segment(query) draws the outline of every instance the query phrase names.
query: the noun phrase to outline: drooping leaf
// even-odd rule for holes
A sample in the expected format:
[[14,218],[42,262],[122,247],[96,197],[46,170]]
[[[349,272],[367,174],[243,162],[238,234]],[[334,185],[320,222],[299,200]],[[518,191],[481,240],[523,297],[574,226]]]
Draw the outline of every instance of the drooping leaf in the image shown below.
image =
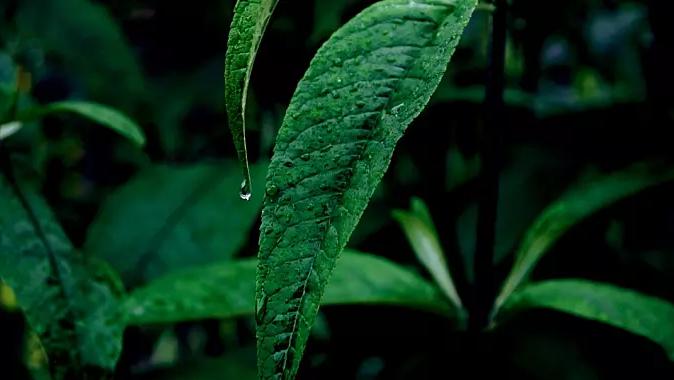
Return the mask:
[[235,6],[233,18],[229,34],[227,51],[225,61],[225,99],[228,116],[229,127],[231,131],[239,160],[242,166],[244,177],[244,181],[241,186],[241,198],[248,200],[251,195],[251,179],[247,152],[245,130],[245,121],[246,101],[251,73],[255,59],[265,30],[278,1],[279,0],[238,0]]
[[35,192],[18,193],[19,189],[0,178],[0,196],[3,200],[0,204],[0,276],[15,292],[17,304],[25,314],[30,326],[40,338],[49,356],[50,370],[55,379],[82,377],[88,372],[99,373],[112,371],[121,352],[122,324],[118,314],[117,294],[96,275],[89,271],[89,264],[84,257],[76,253],[43,201]]
[[465,26],[476,4],[474,0],[445,1],[437,0],[429,1],[385,0],[372,5],[338,30],[318,52],[293,96],[278,136],[267,179],[261,234],[257,283],[258,357],[259,376],[263,379],[292,379],[297,372],[309,331],[316,315],[323,291],[338,256],[348,240],[371,196],[387,168],[395,145],[413,119],[422,111],[440,80]]
[[73,113],[91,120],[111,129],[140,146],[145,145],[145,137],[141,128],[124,114],[109,107],[96,103],[80,101],[62,101],[48,104],[42,107],[35,108],[24,111],[19,115],[19,119],[23,121],[36,119],[50,114],[61,113]]
[[[240,179],[235,161],[222,164],[203,164],[179,167],[159,165],[142,170],[131,180],[107,198],[88,232],[85,248],[90,254],[106,259],[120,273],[128,285],[138,285],[171,270],[231,258],[245,243],[250,229],[258,216],[261,200],[240,205],[236,191]],[[257,164],[252,166],[255,178],[264,178],[265,164]]]
[[413,198],[410,211],[396,210],[393,215],[401,225],[414,252],[419,260],[429,272],[439,287],[458,310],[462,308],[462,304],[453,282],[435,227],[432,221],[430,213],[428,209],[421,199]]
[[661,299],[611,285],[576,279],[563,279],[531,284],[526,286],[512,294],[503,307],[501,313],[504,316],[534,308],[548,308],[571,314],[576,316],[601,322],[647,338],[661,345],[673,361],[674,358],[674,305]]
[[[128,323],[132,325],[168,323],[214,318],[222,319],[250,315],[254,314],[255,270],[257,261],[253,259],[246,259],[229,262],[217,263],[176,272],[158,279],[130,294],[124,305]],[[353,252],[345,252],[340,259],[327,286],[322,303],[327,305],[346,304],[374,304],[397,305],[440,313],[455,318],[438,289],[416,274],[381,257]]]
[[563,196],[545,209],[536,220],[528,231],[516,253],[515,263],[496,301],[494,312],[503,304],[516,288],[522,284],[540,260],[565,232],[575,225],[591,215],[624,199],[646,189],[665,182],[674,180],[674,170],[664,165],[644,163],[640,163],[618,172],[601,176],[572,188]]
[[31,47],[36,45],[42,48],[48,53],[47,57],[55,57],[54,65],[63,64],[61,69],[82,81],[87,90],[88,97],[104,103],[114,102],[128,112],[132,101],[138,100],[143,94],[145,87],[141,68],[122,31],[105,7],[98,2],[87,0],[23,0],[17,3],[16,23],[21,40]]

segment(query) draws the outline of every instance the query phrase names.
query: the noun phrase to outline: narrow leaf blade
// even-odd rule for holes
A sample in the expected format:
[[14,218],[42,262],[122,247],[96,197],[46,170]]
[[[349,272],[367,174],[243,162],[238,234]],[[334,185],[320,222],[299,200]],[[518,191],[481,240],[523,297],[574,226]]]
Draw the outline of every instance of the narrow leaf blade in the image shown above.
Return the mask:
[[109,107],[96,103],[80,101],[62,101],[51,103],[42,107],[28,110],[22,113],[19,117],[20,120],[28,120],[45,116],[49,114],[60,113],[73,113],[91,120],[104,126],[109,128],[140,146],[145,145],[145,137],[143,131],[136,123],[120,112]]
[[583,280],[569,279],[547,281],[528,285],[517,291],[509,298],[501,311],[504,316],[534,308],[547,308],[571,314],[576,316],[601,322],[647,338],[659,344],[664,348],[671,360],[674,360],[674,305],[664,300],[626,289],[610,285]]
[[246,200],[250,199],[251,189],[251,178],[247,153],[245,117],[246,101],[252,68],[266,27],[279,0],[238,0],[235,6],[233,18],[228,39],[228,46],[225,61],[225,99],[229,125],[239,160],[242,166],[244,178],[241,188],[241,197]]
[[664,165],[648,163],[640,163],[618,172],[598,177],[593,180],[570,189],[566,194],[546,208],[536,220],[525,236],[521,245],[517,251],[514,265],[495,303],[494,314],[507,299],[526,279],[535,266],[556,242],[573,226],[593,214],[639,192],[662,183],[674,180],[674,170]]
[[317,53],[293,97],[278,135],[274,154],[268,174],[261,232],[256,298],[257,308],[258,369],[261,379],[293,379],[297,371],[310,329],[316,316],[322,294],[339,254],[347,242],[378,183],[387,169],[394,147],[406,128],[425,106],[440,81],[452,54],[476,4],[474,0],[444,1],[385,0],[372,5],[336,32]]
[[405,233],[410,244],[416,256],[432,276],[436,283],[455,307],[461,309],[463,306],[455,287],[439,240],[428,210],[421,200],[415,199],[412,207],[413,211],[409,212],[401,210],[396,210],[393,215],[398,222]]
[[[224,319],[250,315],[254,314],[254,280],[257,260],[251,259],[218,263],[169,274],[130,294],[124,305],[127,322],[132,325],[171,323],[212,318]],[[438,289],[416,274],[385,259],[371,255],[353,252],[345,252],[336,267],[322,301],[323,305],[358,304],[396,305],[438,313],[455,319]]]

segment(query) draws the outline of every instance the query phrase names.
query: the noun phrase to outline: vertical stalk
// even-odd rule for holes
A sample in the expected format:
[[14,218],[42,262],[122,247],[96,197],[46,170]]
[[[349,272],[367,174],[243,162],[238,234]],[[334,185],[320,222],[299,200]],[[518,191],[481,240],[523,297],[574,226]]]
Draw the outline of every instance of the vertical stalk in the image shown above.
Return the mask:
[[479,180],[479,201],[476,249],[474,259],[475,277],[473,305],[469,322],[469,329],[474,332],[482,330],[487,324],[495,293],[494,274],[493,266],[500,168],[502,152],[502,139],[505,120],[505,110],[503,96],[505,84],[504,76],[505,60],[507,9],[507,0],[494,0],[495,10],[492,15],[490,50],[490,60],[487,74],[486,93],[484,111],[486,116],[482,131],[481,152],[482,169]]

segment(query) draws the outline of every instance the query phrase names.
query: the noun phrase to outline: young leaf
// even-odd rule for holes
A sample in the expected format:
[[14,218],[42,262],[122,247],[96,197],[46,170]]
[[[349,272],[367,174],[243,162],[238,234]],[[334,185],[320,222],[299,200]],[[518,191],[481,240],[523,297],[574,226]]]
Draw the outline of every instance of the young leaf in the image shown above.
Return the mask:
[[76,253],[48,209],[44,201],[33,192],[19,193],[18,187],[0,179],[0,238],[0,277],[14,290],[17,304],[24,312],[31,327],[40,337],[49,357],[50,370],[54,379],[80,378],[90,371],[99,372],[109,372],[113,370],[120,353],[123,326],[118,315],[117,293],[96,275],[92,275],[89,264],[83,257]]
[[90,102],[74,101],[62,101],[48,104],[42,107],[30,109],[23,112],[19,115],[19,119],[23,121],[30,120],[43,117],[49,114],[58,113],[74,113],[89,119],[113,130],[140,146],[145,145],[145,137],[140,127],[126,116],[120,112],[106,106]]
[[534,308],[549,308],[584,318],[598,321],[650,339],[663,347],[671,359],[674,359],[674,305],[664,300],[619,287],[583,280],[566,279],[548,281],[528,285],[517,291],[507,300],[501,312],[504,316]]
[[457,308],[462,309],[462,304],[460,298],[453,283],[437,233],[429,212],[425,204],[418,197],[412,200],[411,212],[400,210],[394,211],[394,216],[400,224],[406,235],[411,246],[418,259],[426,268],[432,276],[438,286]]
[[516,253],[515,263],[496,301],[493,313],[497,312],[499,307],[503,304],[516,288],[522,284],[539,261],[566,231],[589,216],[619,201],[646,189],[665,182],[674,180],[674,170],[665,165],[640,163],[618,172],[601,176],[573,188],[543,211],[528,231]]
[[274,155],[268,172],[260,244],[257,284],[258,368],[261,379],[292,379],[297,372],[309,331],[315,318],[323,291],[338,256],[345,245],[389,163],[395,145],[413,119],[422,111],[442,77],[451,56],[476,4],[476,0],[385,0],[372,5],[336,32],[317,53],[296,90],[277,138]]
[[[222,319],[254,314],[254,284],[256,261],[252,258],[230,262],[223,262],[176,272],[158,279],[130,294],[124,305],[128,323],[132,325],[164,323],[175,323],[184,321],[214,318]],[[327,286],[322,303],[327,305],[344,304],[376,304],[397,305],[439,313],[454,318],[458,317],[448,307],[439,290],[416,274],[383,258],[355,252],[345,252],[336,266],[334,273]]]
[[[191,166],[177,167],[156,165],[145,169],[106,199],[99,213],[89,229],[85,245],[86,251],[95,256],[104,258],[121,273],[127,284],[132,286],[145,283],[149,280],[172,270],[231,258],[245,244],[249,231],[259,214],[261,200],[239,205],[237,194],[232,192],[240,180],[235,162],[229,161],[223,164],[199,164]],[[265,163],[253,165],[253,175],[261,180],[265,173]]]
[[248,200],[251,195],[251,179],[247,152],[245,130],[245,119],[246,101],[251,73],[257,52],[265,30],[278,1],[279,0],[238,0],[235,6],[234,13],[228,40],[228,46],[225,60],[225,99],[229,125],[244,175],[244,181],[241,186],[241,198]]

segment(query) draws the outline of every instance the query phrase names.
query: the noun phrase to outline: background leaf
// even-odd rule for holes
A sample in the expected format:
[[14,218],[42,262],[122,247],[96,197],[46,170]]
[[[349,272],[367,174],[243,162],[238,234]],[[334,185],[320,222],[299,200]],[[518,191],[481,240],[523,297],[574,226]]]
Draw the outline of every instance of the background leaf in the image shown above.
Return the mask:
[[225,100],[227,108],[229,127],[231,131],[238,156],[243,168],[244,181],[241,187],[241,198],[248,200],[251,195],[251,178],[246,144],[245,123],[246,100],[250,78],[255,58],[265,30],[278,0],[238,0],[235,6],[233,19],[229,35],[225,66]]
[[274,155],[268,172],[260,242],[257,299],[259,377],[291,379],[297,372],[309,331],[316,315],[322,294],[337,257],[345,245],[390,161],[395,145],[408,125],[423,109],[440,81],[461,34],[476,4],[473,0],[449,2],[386,0],[369,7],[336,32],[315,56],[293,97],[278,135]]
[[[158,165],[142,170],[130,181],[110,196],[104,203],[98,215],[89,229],[85,246],[89,253],[106,259],[121,273],[127,285],[137,285],[174,269],[231,258],[246,242],[249,231],[258,215],[261,201],[241,204],[237,194],[240,178],[234,162],[230,161],[222,164],[200,164],[189,166],[174,166]],[[255,178],[261,179],[266,166],[262,163],[252,166]]]
[[674,180],[674,170],[664,165],[641,163],[615,173],[599,176],[593,180],[582,183],[570,189],[566,194],[546,208],[536,220],[525,236],[521,245],[517,251],[514,265],[496,301],[494,312],[503,304],[514,290],[524,282],[529,274],[544,255],[566,231],[587,217],[627,197],[664,182]]
[[549,308],[584,318],[598,321],[650,339],[663,347],[671,359],[674,360],[674,305],[664,300],[649,296],[630,290],[610,285],[583,280],[569,279],[547,281],[528,285],[517,291],[510,297],[504,306],[502,312],[504,316],[534,308]]
[[19,115],[19,119],[24,120],[30,120],[36,118],[43,117],[49,114],[60,113],[73,113],[89,119],[113,130],[140,146],[145,145],[145,137],[141,128],[124,114],[109,107],[99,104],[89,102],[77,101],[62,101],[48,104],[42,107],[26,110]]
[[[217,263],[176,272],[158,279],[130,294],[124,305],[128,323],[132,325],[164,323],[171,323],[212,318],[223,319],[250,315],[254,314],[254,283],[256,262],[253,258],[228,262]],[[353,252],[345,252],[340,259],[326,289],[322,303],[331,305],[340,304],[377,304],[396,305],[420,309],[456,317],[451,314],[446,302],[437,288],[416,274],[385,259],[372,255]]]
[[[117,294],[96,276],[91,274],[85,258],[74,252],[70,243],[54,219],[44,201],[34,192],[27,192],[25,200],[32,210],[27,209],[12,187],[4,179],[0,179],[0,197],[4,200],[0,205],[0,277],[15,291],[18,304],[25,313],[28,321],[41,340],[49,356],[52,375],[57,379],[79,377],[88,372],[112,371],[120,354],[123,327],[117,313]],[[30,213],[34,213],[40,224],[36,225]]]
[[462,303],[454,285],[438,236],[429,211],[425,204],[419,198],[413,198],[411,208],[411,212],[400,210],[396,210],[393,215],[398,221],[404,231],[411,246],[415,254],[419,260],[430,273],[438,286],[457,308],[462,309]]

